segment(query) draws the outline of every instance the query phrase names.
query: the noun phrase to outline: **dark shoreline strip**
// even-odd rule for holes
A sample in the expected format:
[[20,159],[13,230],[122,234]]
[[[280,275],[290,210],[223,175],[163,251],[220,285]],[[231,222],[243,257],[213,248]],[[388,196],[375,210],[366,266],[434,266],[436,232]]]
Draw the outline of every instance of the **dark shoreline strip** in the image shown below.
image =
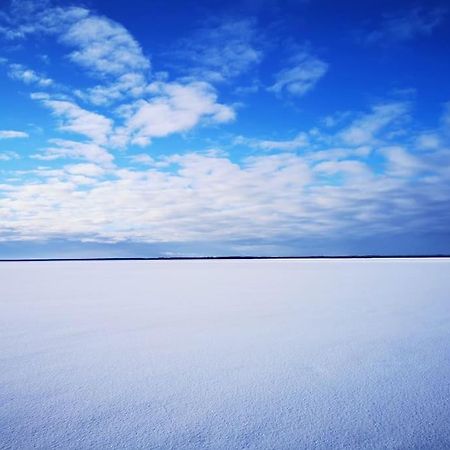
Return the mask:
[[403,259],[450,258],[450,255],[442,254],[435,254],[433,255],[339,255],[299,256],[217,256],[195,257],[186,256],[174,257],[120,257],[76,258],[31,258],[9,259],[0,259],[0,262],[48,262],[93,261],[173,261],[196,260],[268,260],[291,259],[305,260],[306,259]]

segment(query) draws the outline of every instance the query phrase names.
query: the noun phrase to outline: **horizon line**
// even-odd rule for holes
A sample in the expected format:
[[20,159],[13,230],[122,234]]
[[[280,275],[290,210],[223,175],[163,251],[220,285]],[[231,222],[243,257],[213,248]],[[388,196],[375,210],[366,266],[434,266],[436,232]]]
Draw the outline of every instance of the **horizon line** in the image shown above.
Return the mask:
[[0,258],[0,262],[47,262],[106,261],[160,261],[183,260],[235,260],[286,259],[388,259],[441,258],[450,258],[450,254],[423,254],[413,255],[409,254],[387,255],[367,254],[369,255],[318,255],[296,256],[207,256],[173,256],[151,257],[99,257],[77,258],[10,258],[4,259]]

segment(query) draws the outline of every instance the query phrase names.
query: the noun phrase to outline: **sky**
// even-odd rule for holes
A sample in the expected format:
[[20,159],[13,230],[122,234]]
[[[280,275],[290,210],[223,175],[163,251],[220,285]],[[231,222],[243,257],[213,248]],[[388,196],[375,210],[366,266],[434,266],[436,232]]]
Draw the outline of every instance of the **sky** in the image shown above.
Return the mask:
[[238,1],[87,0],[83,2],[17,0],[0,2],[0,258],[265,255],[450,254],[450,57],[450,5],[445,1],[248,0]]

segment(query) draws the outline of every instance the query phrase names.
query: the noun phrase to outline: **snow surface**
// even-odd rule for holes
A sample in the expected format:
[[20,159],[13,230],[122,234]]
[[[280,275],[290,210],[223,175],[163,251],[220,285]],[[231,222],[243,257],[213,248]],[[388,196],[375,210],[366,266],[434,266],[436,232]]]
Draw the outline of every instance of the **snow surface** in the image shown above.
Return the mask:
[[0,447],[4,449],[116,449],[180,449],[421,448],[450,448],[450,260],[294,260],[0,263]]

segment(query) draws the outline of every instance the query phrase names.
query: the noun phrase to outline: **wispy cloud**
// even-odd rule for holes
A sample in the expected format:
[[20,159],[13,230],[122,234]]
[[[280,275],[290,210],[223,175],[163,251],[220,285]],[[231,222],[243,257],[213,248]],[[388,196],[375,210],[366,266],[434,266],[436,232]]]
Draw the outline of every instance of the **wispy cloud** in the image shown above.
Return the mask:
[[408,41],[418,37],[430,35],[435,29],[442,24],[447,14],[447,10],[443,8],[438,8],[428,9],[416,6],[410,10],[391,14],[386,14],[380,24],[369,32],[366,32],[364,40],[367,43],[400,42]]
[[127,73],[118,77],[116,81],[106,84],[97,85],[91,88],[88,88],[84,90],[76,90],[75,95],[79,98],[96,106],[110,105],[112,103],[120,102],[127,98],[136,99],[144,96],[147,86],[147,78],[141,73]]
[[286,93],[296,96],[302,96],[315,87],[317,83],[326,73],[328,69],[328,64],[307,52],[302,51],[290,59],[288,66],[275,75],[275,83],[270,86],[268,90],[277,94]]
[[[201,123],[217,124],[232,121],[235,116],[234,108],[218,102],[216,90],[206,81],[155,79],[149,83],[150,60],[143,54],[141,46],[123,26],[105,17],[96,15],[84,8],[74,8],[50,7],[42,10],[37,7],[28,12],[35,19],[32,24],[28,17],[24,23],[16,12],[12,20],[22,32],[20,37],[24,38],[34,33],[55,35],[60,43],[71,49],[68,59],[88,73],[101,80],[100,84],[82,89],[64,89],[59,95],[40,93],[31,96],[52,111],[53,115],[58,118],[58,128],[60,132],[75,133],[88,138],[93,144],[102,145],[108,144],[113,147],[123,147],[129,144],[145,146],[154,138],[188,131]],[[17,64],[13,68],[15,77],[29,83],[33,82],[43,88],[51,84],[51,80],[41,77],[35,72]],[[251,33],[248,23],[222,25],[221,30],[245,40],[245,35]],[[104,114],[79,106],[79,101],[93,104],[94,108],[108,106],[112,103],[116,104],[113,115],[110,110]],[[65,149],[57,151],[53,147],[51,156],[69,154]]]
[[172,56],[179,62],[184,61],[184,67],[189,67],[189,74],[195,78],[215,82],[223,82],[239,76],[248,71],[262,60],[264,51],[260,48],[261,38],[261,33],[257,33],[256,22],[250,19],[227,19],[199,30],[190,38],[182,40],[172,52]]
[[155,160],[149,155],[145,153],[139,153],[141,154],[134,155],[129,158],[131,162],[136,164],[151,165],[155,164]]
[[442,116],[441,121],[443,127],[447,133],[450,133],[450,102],[447,102],[444,106],[444,112]]
[[53,84],[53,80],[46,76],[38,73],[33,70],[28,68],[21,64],[12,63],[14,64],[9,64],[9,68],[8,75],[13,79],[21,81],[26,84],[34,84],[40,87],[44,88],[49,86]]
[[94,142],[100,144],[105,144],[112,129],[112,121],[100,114],[86,110],[69,101],[48,99],[41,100],[44,105],[50,109],[56,117],[60,118],[59,127],[60,131],[75,133],[88,137]]
[[51,6],[49,1],[12,1],[9,14],[3,14],[2,19],[3,24],[0,28],[0,32],[6,39],[14,41],[24,39],[35,34],[52,35],[57,35],[64,32],[74,23],[81,20],[89,15],[89,10],[79,7],[55,7]]
[[[102,84],[88,89],[84,92],[80,90],[76,91],[79,97],[91,101],[95,104],[104,104],[130,96],[140,95],[150,70],[150,60],[144,55],[141,47],[124,26],[105,17],[94,14],[86,8],[74,7],[45,7],[35,2],[24,2],[13,7],[10,15],[6,16],[8,26],[3,26],[3,35],[12,40],[22,40],[32,35],[55,36],[57,40],[71,50],[67,57],[75,64],[88,71],[89,74],[102,80]],[[27,83],[35,83],[45,88],[54,81],[18,64],[10,66],[10,75]]]
[[293,151],[306,146],[310,143],[307,133],[303,132],[299,132],[293,139],[283,140],[258,139],[252,138],[246,138],[242,136],[238,136],[235,140],[235,144],[241,145],[243,144],[255,148],[267,151],[277,150],[278,151]]
[[80,142],[71,140],[59,139],[51,139],[49,147],[45,148],[43,152],[37,153],[30,156],[35,159],[49,161],[59,159],[74,159],[83,160],[107,166],[110,166],[114,158],[112,154],[107,151],[104,147],[92,142]]
[[129,72],[150,70],[150,62],[143,54],[141,47],[122,25],[103,17],[91,15],[73,23],[61,36],[62,42],[76,49],[69,56],[71,60],[85,68],[99,75],[122,75]]
[[409,104],[404,102],[393,102],[375,105],[370,113],[364,114],[357,118],[348,126],[340,132],[340,136],[345,144],[358,146],[372,143],[378,133],[388,126],[401,120],[405,120],[409,111]]
[[8,139],[23,138],[27,138],[29,137],[28,133],[24,132],[25,131],[7,130],[0,130],[0,139]]
[[18,153],[13,151],[8,151],[4,152],[0,152],[0,161],[7,161],[19,159],[20,157]]
[[386,147],[382,147],[380,151],[385,157],[388,168],[390,174],[396,176],[411,176],[420,171],[427,169],[427,167],[423,160],[418,157],[413,155],[404,148],[400,146],[390,146]]

